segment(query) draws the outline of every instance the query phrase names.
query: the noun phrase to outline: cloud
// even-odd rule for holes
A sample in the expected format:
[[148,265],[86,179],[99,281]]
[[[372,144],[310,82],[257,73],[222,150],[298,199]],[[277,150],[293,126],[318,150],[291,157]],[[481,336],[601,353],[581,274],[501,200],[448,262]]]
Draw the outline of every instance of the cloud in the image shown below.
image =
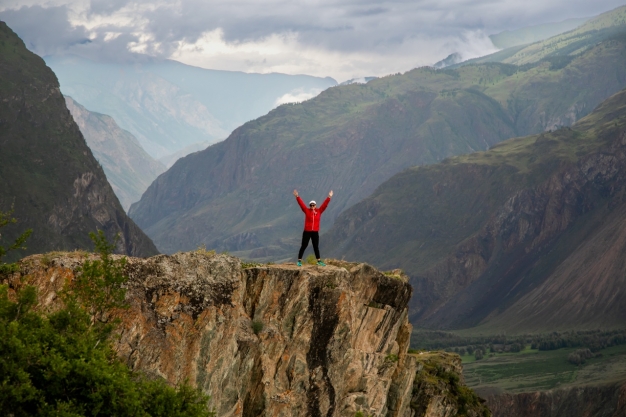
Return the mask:
[[278,98],[275,103],[275,106],[288,103],[299,103],[310,99],[318,95],[323,90],[319,89],[310,89],[305,91],[304,89],[296,89]]
[[486,35],[530,25],[598,14],[621,5],[624,0],[552,0],[528,0],[524,2],[509,0],[338,0],[297,1],[289,0],[211,0],[5,0],[0,7],[0,17],[22,37],[30,48],[40,54],[73,53],[108,60],[138,59],[136,52],[162,58],[171,58],[208,68],[263,72],[301,73],[333,77],[339,80],[407,71],[413,67],[432,64],[457,51],[465,58],[478,56],[494,50]]
[[28,48],[42,56],[57,53],[61,50],[73,46],[92,42],[84,27],[74,27],[69,23],[67,6],[60,6],[44,8],[40,6],[24,7],[15,10],[6,10],[0,14],[0,18],[10,24],[11,28],[19,34],[27,34],[27,36],[22,35]]

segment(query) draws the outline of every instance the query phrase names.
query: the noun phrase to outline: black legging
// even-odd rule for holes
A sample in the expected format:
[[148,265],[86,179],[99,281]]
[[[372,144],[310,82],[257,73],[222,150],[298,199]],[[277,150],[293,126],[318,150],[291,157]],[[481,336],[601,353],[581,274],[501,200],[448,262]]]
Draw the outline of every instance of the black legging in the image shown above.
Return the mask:
[[303,231],[301,247],[300,248],[298,256],[298,259],[301,260],[304,252],[308,245],[309,239],[311,239],[316,257],[318,259],[320,259],[319,246],[318,248],[319,242],[319,233],[316,231]]

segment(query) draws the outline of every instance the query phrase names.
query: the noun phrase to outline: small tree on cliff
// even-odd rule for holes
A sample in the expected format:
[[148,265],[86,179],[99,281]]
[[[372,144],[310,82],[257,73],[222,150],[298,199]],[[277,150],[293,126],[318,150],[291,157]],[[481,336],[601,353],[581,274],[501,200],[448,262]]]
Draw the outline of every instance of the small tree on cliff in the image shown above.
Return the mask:
[[101,258],[94,261],[86,260],[73,283],[67,284],[63,292],[64,307],[48,316],[36,311],[38,297],[35,287],[18,285],[10,298],[8,285],[0,285],[0,375],[2,379],[0,386],[0,410],[5,410],[15,416],[81,416],[194,417],[214,417],[215,413],[208,409],[209,397],[185,383],[173,389],[163,380],[148,379],[144,375],[131,371],[117,356],[107,336],[114,327],[107,316],[109,308],[124,307],[125,290],[122,286],[128,278],[123,273],[126,259],[116,260],[110,256],[115,245],[109,243],[102,232],[90,235]]
[[[0,274],[11,273],[17,271],[17,264],[13,263],[8,264],[3,262],[2,259],[7,253],[14,250],[25,249],[24,244],[33,231],[29,229],[24,232],[11,244],[5,247],[4,245],[0,244]],[[9,210],[11,211],[5,212],[0,211],[0,229],[1,229],[11,224],[17,223],[17,219],[13,218],[13,209]],[[3,237],[0,231],[0,239]]]
[[92,261],[87,258],[77,272],[72,284],[67,286],[64,293],[66,302],[77,302],[91,315],[92,325],[96,323],[105,324],[109,321],[110,311],[116,308],[123,308],[127,307],[125,300],[126,289],[123,287],[129,277],[123,272],[127,262],[125,257],[117,260],[112,257],[119,235],[115,238],[114,242],[110,243],[101,229],[96,233],[90,233],[89,235],[100,258]]

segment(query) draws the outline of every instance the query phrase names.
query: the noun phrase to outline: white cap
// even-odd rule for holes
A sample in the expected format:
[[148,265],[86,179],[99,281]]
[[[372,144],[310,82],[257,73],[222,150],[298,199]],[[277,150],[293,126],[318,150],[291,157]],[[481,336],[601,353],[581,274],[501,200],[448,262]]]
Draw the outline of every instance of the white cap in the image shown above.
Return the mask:
[[316,206],[316,202],[313,200],[311,200],[309,204],[310,205],[315,204]]

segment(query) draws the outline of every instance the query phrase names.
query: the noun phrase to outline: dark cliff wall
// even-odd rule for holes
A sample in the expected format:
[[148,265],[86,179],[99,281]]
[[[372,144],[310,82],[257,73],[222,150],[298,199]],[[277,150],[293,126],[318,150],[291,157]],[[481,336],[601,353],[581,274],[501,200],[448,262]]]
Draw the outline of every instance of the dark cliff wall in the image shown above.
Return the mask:
[[600,385],[542,392],[511,394],[501,394],[487,397],[487,404],[492,411],[494,417],[621,417],[626,416],[626,383]]
[[126,215],[106,178],[102,169],[92,154],[65,104],[57,79],[41,58],[27,50],[22,42],[4,22],[0,22],[0,210],[9,210],[13,205],[19,224],[3,230],[3,238],[9,240],[27,228],[35,230],[27,243],[29,254],[54,250],[92,249],[92,244],[87,233],[101,229],[111,238],[120,233],[118,252],[136,256],[148,256],[158,253],[153,243]]

